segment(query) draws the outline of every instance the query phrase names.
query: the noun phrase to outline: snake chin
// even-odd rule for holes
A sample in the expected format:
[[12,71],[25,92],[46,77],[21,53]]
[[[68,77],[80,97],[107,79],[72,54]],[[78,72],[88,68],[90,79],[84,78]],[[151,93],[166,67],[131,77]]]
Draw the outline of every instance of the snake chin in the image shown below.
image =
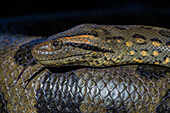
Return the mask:
[[88,66],[88,60],[92,57],[88,56],[83,55],[79,56],[73,56],[65,58],[59,59],[54,59],[42,60],[38,60],[40,64],[41,64],[48,67],[52,67],[67,66]]

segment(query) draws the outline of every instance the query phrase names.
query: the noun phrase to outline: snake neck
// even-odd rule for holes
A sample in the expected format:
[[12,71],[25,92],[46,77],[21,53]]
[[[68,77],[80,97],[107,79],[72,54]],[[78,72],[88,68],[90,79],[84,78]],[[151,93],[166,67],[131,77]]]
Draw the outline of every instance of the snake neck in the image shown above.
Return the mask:
[[96,57],[95,59],[89,60],[89,65],[94,66],[103,66],[101,67],[108,66],[116,65],[133,64],[145,64],[160,65],[168,67],[170,67],[170,49],[165,40],[165,39],[160,40],[155,38],[144,38],[144,36],[135,34],[137,35],[131,36],[137,38],[126,38],[126,39],[121,36],[114,37],[114,42],[110,43],[111,40],[109,39],[104,40],[106,41],[100,41],[103,42],[107,42],[104,44],[102,43],[101,46],[102,44],[101,48],[104,47],[105,47],[105,51],[98,53],[100,55],[95,55],[97,56],[101,56],[98,58]]
[[[95,67],[101,67],[117,65],[121,65],[136,64],[146,64],[159,65],[163,66],[170,67],[169,60],[169,59],[168,55],[165,55],[164,57],[160,57],[162,56],[165,54],[167,54],[165,51],[161,52],[157,50],[153,50],[143,49],[141,51],[137,51],[134,49],[126,48],[128,49],[116,51],[113,53],[108,53],[110,52],[104,53],[98,53],[101,55],[95,55],[93,59],[88,59],[88,65]],[[99,58],[95,57],[98,56],[99,56]]]

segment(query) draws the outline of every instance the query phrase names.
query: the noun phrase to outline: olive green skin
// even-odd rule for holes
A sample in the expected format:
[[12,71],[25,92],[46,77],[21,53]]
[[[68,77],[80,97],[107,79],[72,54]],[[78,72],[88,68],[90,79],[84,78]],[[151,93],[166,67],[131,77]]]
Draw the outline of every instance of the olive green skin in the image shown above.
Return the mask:
[[[0,93],[1,98],[0,103],[0,110],[5,112],[5,110],[9,112],[42,112],[46,111],[47,112],[51,111],[56,112],[87,112],[92,113],[96,112],[100,113],[113,112],[168,112],[169,99],[168,95],[170,87],[169,80],[170,76],[170,72],[169,68],[165,67],[156,66],[148,65],[129,65],[117,66],[106,68],[86,68],[69,70],[65,67],[61,68],[55,68],[50,72],[46,69],[40,72],[36,78],[32,80],[25,90],[24,89],[26,82],[25,82],[29,77],[33,75],[41,69],[45,65],[42,65],[38,62],[29,66],[20,79],[16,85],[15,83],[17,78],[23,68],[25,63],[32,58],[31,51],[31,47],[35,45],[28,44],[37,39],[42,39],[42,37],[33,37],[14,35],[3,35],[0,37],[1,41],[0,55],[1,60],[0,67],[0,84],[1,88]],[[54,37],[51,37],[47,40],[50,40]],[[60,34],[67,33],[64,32]]]
[[170,30],[168,29],[148,26],[136,25],[130,26],[102,25],[88,24],[84,24],[75,27],[64,32],[59,33],[48,38],[48,40],[36,46],[32,50],[32,54],[35,59],[45,66],[53,67],[60,66],[77,65],[97,67],[102,67],[118,65],[131,64],[150,64],[159,65],[163,66],[170,67]]

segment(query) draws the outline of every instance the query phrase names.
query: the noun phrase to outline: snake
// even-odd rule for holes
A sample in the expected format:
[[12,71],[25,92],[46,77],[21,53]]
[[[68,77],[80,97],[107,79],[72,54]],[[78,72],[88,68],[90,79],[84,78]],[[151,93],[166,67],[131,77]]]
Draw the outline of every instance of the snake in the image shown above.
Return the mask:
[[[50,112],[80,112],[87,113],[126,112],[168,112],[169,104],[169,97],[168,93],[169,89],[169,76],[170,58],[169,54],[170,44],[170,30],[168,29],[150,26],[134,25],[125,26],[119,25],[106,25],[84,24],[72,28],[66,31],[53,35],[48,38],[41,37],[16,35],[2,35],[1,38],[3,46],[1,46],[1,62],[0,73],[1,77],[0,82],[2,87],[0,94],[5,107],[2,107],[12,112]],[[24,91],[20,90],[24,87],[25,80],[29,79],[30,74],[35,77]],[[18,79],[18,75],[20,75],[20,80],[18,81],[18,85],[13,85],[13,82]],[[84,66],[86,67],[76,69],[71,66]],[[41,70],[40,67],[48,67],[48,70]],[[36,60],[37,64],[32,63]],[[27,62],[26,66],[23,65]],[[10,96],[15,93],[15,95]]]
[[170,67],[170,30],[161,28],[145,26],[112,26],[89,24],[83,24],[85,25],[80,25],[62,33],[62,37],[58,36],[58,34],[52,36],[46,41],[38,45],[33,48],[32,53],[33,57],[39,61],[39,62],[45,66],[79,65],[97,67],[101,67],[117,65],[130,64],[139,63],[150,64],[154,64],[163,66]]

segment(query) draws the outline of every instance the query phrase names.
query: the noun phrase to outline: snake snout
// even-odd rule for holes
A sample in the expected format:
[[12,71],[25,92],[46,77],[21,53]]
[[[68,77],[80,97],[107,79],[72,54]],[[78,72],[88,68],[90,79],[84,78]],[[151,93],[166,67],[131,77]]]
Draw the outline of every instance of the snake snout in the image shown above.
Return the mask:
[[36,46],[32,48],[32,52],[36,54],[40,54],[40,52],[42,52],[51,51],[51,47],[49,43],[44,43],[46,42],[42,43],[38,45],[36,45]]
[[44,43],[39,44],[32,48],[31,52],[34,58],[38,60],[43,60],[45,56],[49,55],[49,52],[50,54],[52,47],[51,49],[50,43],[42,42]]

